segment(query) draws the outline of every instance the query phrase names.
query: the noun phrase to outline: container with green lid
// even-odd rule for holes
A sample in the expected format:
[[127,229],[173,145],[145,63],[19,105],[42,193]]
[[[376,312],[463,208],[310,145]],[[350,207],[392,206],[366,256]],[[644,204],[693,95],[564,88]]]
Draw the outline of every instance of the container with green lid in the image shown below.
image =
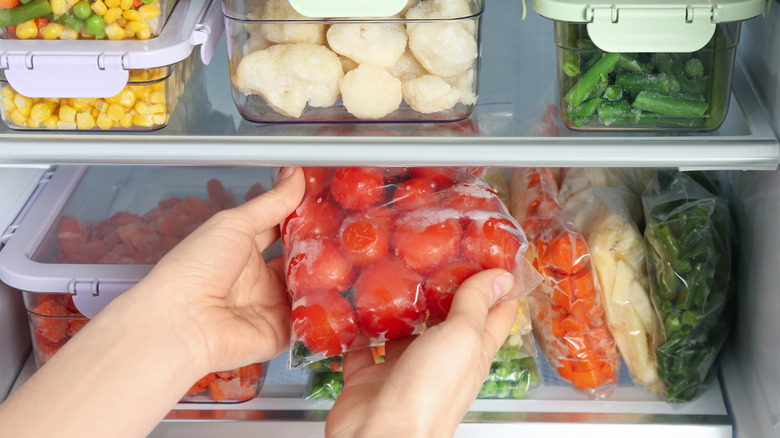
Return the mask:
[[765,10],[765,0],[720,0],[691,3],[680,0],[623,0],[618,3],[590,3],[585,0],[533,0],[533,8],[539,14],[554,21],[558,64],[559,106],[563,122],[572,130],[587,130],[712,131],[718,129],[725,119],[729,104],[735,57],[742,21],[758,16]]

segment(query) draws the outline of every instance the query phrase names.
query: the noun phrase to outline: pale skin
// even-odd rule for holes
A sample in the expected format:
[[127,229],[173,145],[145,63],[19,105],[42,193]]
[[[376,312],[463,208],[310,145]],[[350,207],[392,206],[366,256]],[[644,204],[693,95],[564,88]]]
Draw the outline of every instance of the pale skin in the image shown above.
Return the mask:
[[[290,347],[290,305],[283,280],[281,259],[265,263],[261,254],[278,239],[278,224],[298,206],[304,194],[304,177],[300,168],[285,168],[274,189],[238,207],[218,213],[164,257],[142,281],[108,305],[0,407],[0,430],[13,437],[146,437],[194,383],[209,372],[227,370],[272,359]],[[487,270],[468,279],[457,293],[449,319],[417,337],[389,344],[387,350],[388,361],[380,366],[369,363],[369,350],[345,355],[345,387],[326,422],[326,436],[341,437],[399,435],[397,418],[409,418],[407,437],[451,436],[476,395],[490,368],[490,362],[512,326],[517,306],[515,301],[494,302],[513,288],[512,276],[501,270]]]

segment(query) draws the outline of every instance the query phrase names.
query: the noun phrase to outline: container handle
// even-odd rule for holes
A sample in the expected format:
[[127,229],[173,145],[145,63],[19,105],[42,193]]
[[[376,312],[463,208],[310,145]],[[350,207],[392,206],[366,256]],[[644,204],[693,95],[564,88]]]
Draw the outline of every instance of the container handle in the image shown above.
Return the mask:
[[290,0],[290,5],[300,14],[309,18],[344,18],[355,17],[368,18],[389,17],[400,13],[407,4],[409,0]]
[[98,57],[93,55],[33,54],[9,54],[7,58],[8,69],[4,72],[10,85],[19,93],[27,97],[38,98],[78,98],[109,97],[117,95],[128,83],[129,74],[122,64],[122,55],[105,55]]

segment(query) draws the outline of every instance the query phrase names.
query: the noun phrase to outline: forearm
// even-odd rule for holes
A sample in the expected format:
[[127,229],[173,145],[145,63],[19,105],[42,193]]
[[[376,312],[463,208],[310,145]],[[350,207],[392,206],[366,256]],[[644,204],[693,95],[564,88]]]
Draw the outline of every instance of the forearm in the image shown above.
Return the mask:
[[[204,365],[198,363],[191,350],[170,328],[177,321],[166,321],[166,316],[155,303],[147,305],[129,296],[116,299],[124,302],[108,306],[0,407],[0,422],[4,431],[15,437],[49,436],[142,437],[147,435],[196,380],[208,372]],[[34,418],[29,417],[31,412],[38,413]]]

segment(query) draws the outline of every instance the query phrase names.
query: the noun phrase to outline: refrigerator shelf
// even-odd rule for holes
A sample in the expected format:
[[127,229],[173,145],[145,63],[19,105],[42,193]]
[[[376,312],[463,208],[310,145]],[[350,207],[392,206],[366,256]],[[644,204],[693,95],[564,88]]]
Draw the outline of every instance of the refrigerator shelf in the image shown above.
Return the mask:
[[54,132],[16,131],[0,126],[0,163],[89,163],[249,165],[389,165],[610,166],[674,167],[685,169],[710,169],[775,170],[780,162],[780,144],[738,60],[736,67],[730,109],[722,128],[712,133],[574,132],[564,127],[554,106],[557,98],[555,47],[552,22],[534,13],[518,24],[519,4],[508,0],[499,0],[485,9],[479,101],[471,116],[459,122],[436,124],[401,123],[283,124],[256,124],[242,119],[231,98],[226,44],[223,38],[209,66],[201,67],[191,79],[167,127],[150,133]]
[[[523,400],[476,400],[456,432],[455,437],[511,436],[538,436],[567,433],[604,438],[619,438],[629,434],[638,438],[664,436],[668,438],[686,438],[693,436],[704,438],[729,438],[733,436],[732,423],[725,406],[720,381],[714,378],[695,400],[680,406],[672,406],[634,388],[622,378],[621,383],[610,399],[602,401],[589,400],[569,388],[550,386],[540,387]],[[237,438],[263,436],[322,436],[326,417],[333,402],[304,400],[306,374],[298,370],[285,371],[286,354],[272,360],[265,383],[258,398],[235,404],[179,403],[149,436],[152,437],[192,437],[229,436]],[[15,384],[14,390],[30,377],[35,370],[34,361],[30,355]]]

